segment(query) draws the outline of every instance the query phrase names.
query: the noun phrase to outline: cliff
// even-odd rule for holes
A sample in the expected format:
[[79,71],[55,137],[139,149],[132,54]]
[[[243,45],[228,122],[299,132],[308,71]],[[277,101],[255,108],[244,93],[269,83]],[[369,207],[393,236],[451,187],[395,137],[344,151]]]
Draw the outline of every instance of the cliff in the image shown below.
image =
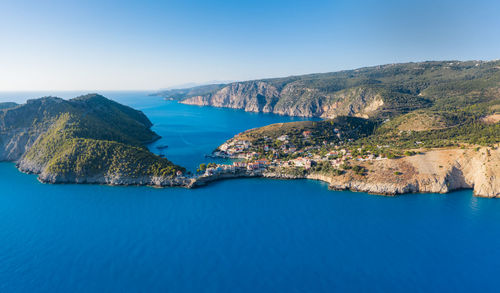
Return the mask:
[[230,83],[226,85],[219,85],[205,90],[198,88],[189,94],[178,97],[184,104],[242,109],[253,112],[264,112],[295,116],[333,118],[339,116],[356,116],[366,118],[388,118],[419,109],[434,107],[441,109],[455,105],[464,106],[482,102],[486,102],[499,97],[499,93],[488,92],[487,89],[498,89],[500,85],[500,61],[489,62],[475,61],[462,62],[456,61],[442,61],[383,65],[339,72],[316,74]]
[[176,172],[185,170],[173,164],[169,161],[150,152],[144,145],[160,137],[149,129],[152,125],[148,118],[141,112],[107,99],[99,95],[94,94],[79,97],[69,100],[52,97],[30,100],[25,104],[0,111],[0,161],[16,161],[18,169],[24,172],[38,174],[39,181],[54,183],[88,183],[158,185],[178,185],[182,184],[176,178]]
[[369,117],[382,107],[384,103],[382,96],[377,90],[368,88],[362,88],[350,89],[334,93],[324,93],[317,89],[304,87],[293,83],[287,84],[284,88],[280,89],[272,84],[265,81],[249,81],[251,82],[235,83],[231,84],[213,93],[205,95],[191,97],[180,102],[192,105],[222,107],[240,109],[251,112],[259,112],[270,113],[293,116],[314,117],[325,117],[330,118],[342,115],[349,116]]

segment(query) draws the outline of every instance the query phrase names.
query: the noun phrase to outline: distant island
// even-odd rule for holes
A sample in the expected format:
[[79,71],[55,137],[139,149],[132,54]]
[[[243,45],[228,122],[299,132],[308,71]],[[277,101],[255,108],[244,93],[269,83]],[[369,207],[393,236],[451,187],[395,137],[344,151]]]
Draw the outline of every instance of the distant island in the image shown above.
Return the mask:
[[[95,94],[65,100],[53,97],[30,100],[25,104],[0,103],[0,161],[15,161],[20,171],[37,174],[40,181],[50,183],[95,183],[99,184],[197,187],[221,179],[245,177],[261,177],[291,179],[305,178],[328,182],[331,189],[360,191],[388,195],[416,192],[448,192],[455,189],[472,188],[475,196],[500,197],[500,61],[443,61],[384,65],[339,72],[201,86],[189,89],[171,90],[155,94],[170,100],[192,105],[226,107],[296,116],[320,117],[324,120],[273,124],[239,133],[214,150],[212,156],[235,159],[232,164],[200,164],[196,174],[191,174],[162,156],[151,153],[145,146],[160,137],[150,129],[152,124],[143,113]],[[157,149],[168,148],[165,144]]]

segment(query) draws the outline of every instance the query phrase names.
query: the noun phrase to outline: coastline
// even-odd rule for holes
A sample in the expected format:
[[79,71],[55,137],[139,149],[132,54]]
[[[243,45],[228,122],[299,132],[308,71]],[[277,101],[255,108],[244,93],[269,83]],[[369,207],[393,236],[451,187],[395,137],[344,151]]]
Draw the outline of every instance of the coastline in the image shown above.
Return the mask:
[[[313,171],[302,174],[292,174],[288,168],[282,168],[251,170],[244,168],[230,168],[211,174],[205,174],[194,177],[173,177],[175,178],[146,176],[134,178],[104,175],[87,178],[79,178],[72,176],[61,176],[46,174],[39,174],[38,179],[41,183],[60,184],[101,184],[115,186],[147,186],[160,188],[169,187],[200,188],[213,182],[232,179],[245,178],[262,178],[291,180],[296,179],[305,179],[322,181],[329,184],[329,189],[342,191],[363,192],[371,194],[387,196],[394,196],[412,193],[445,193],[462,189],[472,189],[474,196],[492,198],[500,197],[500,168],[496,168],[500,160],[500,149],[488,152],[482,150],[446,149],[432,150],[416,156],[378,161],[371,165],[367,164],[368,170],[367,174],[361,175],[350,172],[340,175],[336,175]],[[406,171],[400,175],[396,175],[391,171],[397,169]],[[25,169],[19,169],[25,173],[36,174]]]

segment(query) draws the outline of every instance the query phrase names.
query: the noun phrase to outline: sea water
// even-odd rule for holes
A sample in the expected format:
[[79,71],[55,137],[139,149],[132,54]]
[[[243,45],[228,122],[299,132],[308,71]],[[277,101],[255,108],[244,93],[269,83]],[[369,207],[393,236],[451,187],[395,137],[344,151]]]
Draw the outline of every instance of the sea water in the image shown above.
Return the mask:
[[[92,185],[51,185],[39,183],[35,176],[19,173],[12,163],[0,163],[0,292],[381,292],[444,292],[498,291],[497,275],[500,264],[500,211],[500,200],[473,198],[470,190],[445,194],[413,194],[392,198],[359,193],[330,191],[325,183],[303,180],[242,179],[217,182],[200,189],[96,186]],[[237,110],[189,106],[167,101],[141,93],[108,92],[103,95],[144,111],[155,125],[153,129],[163,137],[156,145],[168,145],[168,149],[160,150],[153,144],[150,150],[163,153],[175,163],[194,169],[218,145],[235,134],[248,128],[298,119],[283,116],[249,113]],[[0,93],[0,100],[32,98],[37,93],[11,93],[8,97]]]

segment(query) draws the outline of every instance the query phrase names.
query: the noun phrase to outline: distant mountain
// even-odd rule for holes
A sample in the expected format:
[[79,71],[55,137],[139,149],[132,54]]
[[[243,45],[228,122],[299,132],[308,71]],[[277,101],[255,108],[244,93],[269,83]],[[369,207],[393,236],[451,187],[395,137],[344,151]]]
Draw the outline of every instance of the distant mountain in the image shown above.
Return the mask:
[[183,100],[192,97],[201,95],[205,95],[209,93],[214,93],[226,86],[225,84],[212,84],[210,85],[205,85],[189,88],[174,89],[166,90],[154,94],[152,95],[160,96],[168,100]]
[[339,116],[353,116],[385,119],[420,109],[450,110],[500,99],[500,61],[485,62],[481,61],[433,61],[425,62],[384,65],[336,72],[293,76],[282,78],[266,79],[198,87],[165,93],[164,97],[180,100],[186,104],[234,108],[255,112],[266,112],[296,116],[333,118]]
[[65,183],[135,184],[154,185],[167,185],[176,184],[174,178],[177,171],[185,170],[150,152],[144,145],[160,137],[150,129],[152,125],[148,118],[141,112],[107,99],[97,94],[92,94],[68,100],[52,97],[30,100],[25,104],[0,111],[0,161],[16,161],[19,169],[25,172],[39,174],[39,179],[44,182]]
[[190,83],[186,84],[168,88],[152,94],[154,96],[160,96],[168,100],[182,100],[191,97],[205,94],[214,92],[222,88],[227,84],[232,81],[219,81],[221,82],[207,83],[202,84]]

